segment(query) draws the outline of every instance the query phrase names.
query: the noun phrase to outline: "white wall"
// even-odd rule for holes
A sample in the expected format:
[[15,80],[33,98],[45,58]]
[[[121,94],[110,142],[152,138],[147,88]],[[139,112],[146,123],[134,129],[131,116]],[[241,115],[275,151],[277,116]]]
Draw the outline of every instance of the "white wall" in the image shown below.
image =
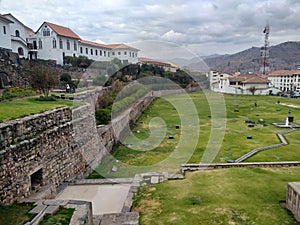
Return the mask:
[[[79,48],[78,50],[79,46],[77,39],[70,38],[66,37],[58,36],[48,25],[44,23],[38,31],[36,36],[37,38],[38,53],[38,57],[39,59],[50,60],[55,60],[58,64],[63,65],[63,54],[66,56],[78,56]],[[51,30],[50,31],[50,36],[43,36],[43,31],[46,27]],[[56,47],[54,48],[53,42],[54,38],[56,41]],[[68,40],[70,44],[70,49],[67,49],[67,44]],[[75,42],[77,46],[77,50],[74,50],[74,42]],[[40,39],[42,43],[42,48],[40,48],[39,43]],[[62,48],[60,48],[60,39],[62,42]]]
[[112,49],[112,58],[116,58],[120,59],[123,63],[127,61],[129,62],[127,63],[137,63],[138,61],[138,51],[134,50],[130,48],[123,49],[115,48],[116,49]]
[[[97,46],[89,45],[81,43],[79,43],[78,55],[85,56],[96,61],[108,61],[112,60],[111,55],[111,50],[107,48],[102,48]],[[82,54],[80,49],[80,48],[82,48]],[[97,53],[96,55],[96,51],[97,49]],[[86,51],[87,48],[87,53]],[[92,53],[91,51],[92,49]]]
[[[0,48],[8,49],[10,50],[12,49],[11,44],[11,34],[10,27],[9,23],[5,22],[1,20],[0,21]],[[4,34],[4,30],[3,26],[4,28],[5,26],[6,34]]]

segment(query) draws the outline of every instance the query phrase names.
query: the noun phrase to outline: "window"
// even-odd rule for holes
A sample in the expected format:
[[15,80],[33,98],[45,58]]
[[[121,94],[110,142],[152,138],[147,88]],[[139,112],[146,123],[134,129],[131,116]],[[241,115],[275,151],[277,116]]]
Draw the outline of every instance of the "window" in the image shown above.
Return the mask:
[[67,42],[67,50],[70,50],[70,43],[68,39]]
[[108,57],[110,57],[110,52],[108,52]]
[[115,54],[115,52],[112,52],[113,57]]
[[98,54],[98,50],[96,48],[95,53],[96,57]]
[[50,36],[50,30],[46,25],[45,28],[43,30],[43,36]]
[[121,52],[118,52],[118,55],[121,55]]
[[93,55],[93,49],[90,49],[90,54]]
[[106,57],[106,51],[104,51],[104,57]]
[[102,50],[100,50],[100,56],[102,56]]
[[6,34],[6,26],[3,26],[3,33]]
[[21,57],[22,56],[24,55],[24,51],[23,48],[19,47],[18,49],[18,53]]
[[83,48],[81,46],[80,48],[80,52],[82,55],[83,51]]
[[15,36],[18,37],[20,37],[20,33],[19,30],[16,30],[15,32]]
[[131,52],[129,52],[129,57],[131,57]]
[[88,54],[88,48],[86,48],[86,54]]
[[53,48],[56,48],[57,46],[56,39],[54,37],[52,43],[53,41]]
[[124,51],[124,55],[127,55],[127,51]]
[[40,49],[42,49],[42,40],[40,38],[38,42],[39,48]]
[[60,39],[59,41],[60,49],[63,49],[63,42],[61,38]]
[[74,51],[77,51],[77,44],[75,40],[74,43]]

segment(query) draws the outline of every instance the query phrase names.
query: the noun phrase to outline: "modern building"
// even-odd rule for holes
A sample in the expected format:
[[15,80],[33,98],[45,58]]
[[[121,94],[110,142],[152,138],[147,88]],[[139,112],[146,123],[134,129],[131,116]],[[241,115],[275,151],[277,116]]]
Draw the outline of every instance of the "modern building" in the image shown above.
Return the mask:
[[261,76],[259,76],[255,74],[236,74],[238,75],[231,76],[224,78],[220,79],[219,81],[212,84],[211,89],[216,92],[226,93],[231,94],[241,94],[252,95],[250,94],[259,95],[263,95],[276,94],[281,91],[280,90],[271,86],[269,80]]
[[231,77],[232,75],[230,74],[222,73],[215,71],[209,71],[207,74],[208,79],[209,77],[210,88],[212,89],[215,84],[218,84],[221,79],[225,79]]
[[300,182],[290,182],[287,184],[286,201],[286,206],[294,215],[294,216],[299,223],[300,221]]
[[12,15],[10,14],[6,14],[4,15],[0,15],[0,24],[2,28],[2,31],[0,35],[0,48],[6,49],[16,53],[22,58],[29,59],[33,59],[54,60],[57,64],[64,65],[64,56],[74,56],[72,57],[84,56],[97,61],[109,61],[115,58],[119,59],[124,63],[138,63],[138,55],[139,49],[123,44],[114,44],[106,45],[84,40],[83,40],[73,31],[70,28],[48,22],[44,22],[38,29],[36,32],[26,26]]
[[300,69],[296,70],[280,70],[274,71],[268,74],[268,79],[272,84],[272,86],[279,89],[284,92],[288,92],[298,90],[300,90]]

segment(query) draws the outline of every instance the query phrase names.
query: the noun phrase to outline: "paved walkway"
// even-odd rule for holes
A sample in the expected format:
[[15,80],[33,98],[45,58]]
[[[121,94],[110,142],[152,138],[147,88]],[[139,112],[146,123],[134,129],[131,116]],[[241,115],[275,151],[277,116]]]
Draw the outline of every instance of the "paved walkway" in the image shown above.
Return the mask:
[[79,200],[92,202],[93,210],[93,215],[99,215],[111,213],[121,213],[122,209],[130,188],[131,184],[106,184],[104,185],[80,185],[68,186],[63,192],[58,195],[56,199],[67,200]]

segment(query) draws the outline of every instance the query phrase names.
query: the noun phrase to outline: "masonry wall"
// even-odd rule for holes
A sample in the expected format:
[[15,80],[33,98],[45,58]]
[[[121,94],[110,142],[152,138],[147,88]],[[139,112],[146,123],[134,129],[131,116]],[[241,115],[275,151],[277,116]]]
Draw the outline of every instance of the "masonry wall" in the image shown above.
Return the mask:
[[[86,169],[87,163],[98,148],[93,132],[96,131],[95,124],[94,113],[87,104],[76,109],[72,112],[71,108],[63,108],[51,110],[44,113],[34,115],[0,124],[0,135],[1,139],[0,148],[0,196],[1,202],[8,203],[27,197],[32,193],[40,190],[45,186],[57,186],[76,175],[81,175]],[[79,129],[81,130],[80,135],[77,134]]]

